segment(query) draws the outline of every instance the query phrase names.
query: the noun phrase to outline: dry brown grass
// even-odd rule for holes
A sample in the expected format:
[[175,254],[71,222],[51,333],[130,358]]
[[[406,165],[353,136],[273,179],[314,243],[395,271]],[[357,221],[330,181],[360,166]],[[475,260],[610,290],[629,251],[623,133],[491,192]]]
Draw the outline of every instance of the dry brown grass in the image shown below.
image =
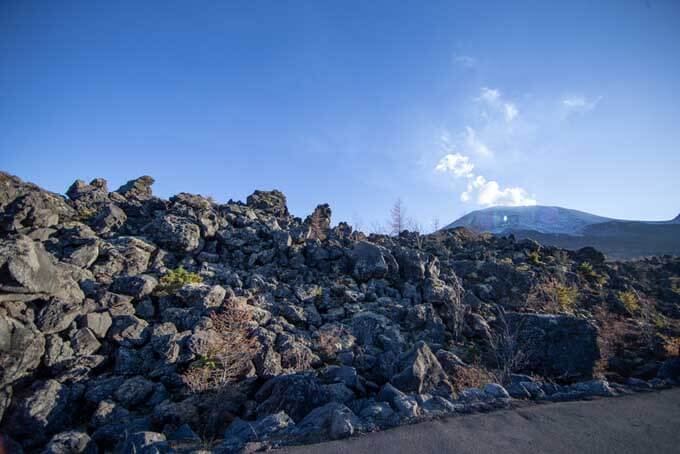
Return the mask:
[[468,366],[458,366],[449,374],[450,380],[455,391],[458,392],[470,387],[480,388],[489,383],[493,383],[498,381],[497,377],[491,372],[478,366],[472,365]]
[[218,334],[217,340],[207,355],[196,360],[183,375],[183,380],[189,389],[194,392],[201,392],[217,390],[233,382],[245,374],[250,368],[252,359],[258,348],[258,343],[252,335],[253,324],[252,313],[242,306],[240,307],[229,307],[220,312],[211,314],[213,328]]
[[559,313],[573,313],[577,306],[579,293],[577,287],[562,284],[557,280],[552,278],[534,287],[526,299],[529,306],[542,312]]

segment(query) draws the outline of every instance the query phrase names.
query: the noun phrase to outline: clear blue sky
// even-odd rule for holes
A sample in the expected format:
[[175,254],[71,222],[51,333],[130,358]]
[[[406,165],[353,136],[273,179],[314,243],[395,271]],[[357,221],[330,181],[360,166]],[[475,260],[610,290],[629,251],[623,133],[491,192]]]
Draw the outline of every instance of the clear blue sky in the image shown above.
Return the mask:
[[679,0],[406,2],[110,1],[47,2],[6,0],[0,3],[0,168],[59,193],[75,179],[107,178],[111,190],[133,177],[148,173],[156,178],[155,193],[165,197],[181,191],[210,195],[221,201],[244,198],[255,189],[279,188],[287,194],[292,212],[303,217],[318,203],[329,202],[334,210],[334,220],[360,221],[364,228],[387,218],[391,202],[401,196],[409,214],[426,227],[435,216],[444,224],[471,210],[496,203],[558,205],[620,218],[669,219],[680,212],[680,6]]

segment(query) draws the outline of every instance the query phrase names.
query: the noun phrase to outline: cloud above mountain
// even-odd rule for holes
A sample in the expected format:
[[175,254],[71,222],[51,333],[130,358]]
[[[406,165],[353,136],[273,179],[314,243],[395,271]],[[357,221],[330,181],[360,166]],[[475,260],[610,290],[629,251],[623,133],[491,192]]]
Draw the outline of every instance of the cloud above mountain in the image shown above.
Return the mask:
[[487,180],[483,175],[477,175],[473,172],[474,166],[469,157],[456,153],[449,153],[440,159],[434,171],[451,174],[455,178],[467,178],[467,189],[460,195],[460,199],[464,202],[472,202],[485,206],[523,206],[536,205],[536,200],[528,195],[527,191],[520,187],[510,187],[502,188],[498,182],[493,180]]

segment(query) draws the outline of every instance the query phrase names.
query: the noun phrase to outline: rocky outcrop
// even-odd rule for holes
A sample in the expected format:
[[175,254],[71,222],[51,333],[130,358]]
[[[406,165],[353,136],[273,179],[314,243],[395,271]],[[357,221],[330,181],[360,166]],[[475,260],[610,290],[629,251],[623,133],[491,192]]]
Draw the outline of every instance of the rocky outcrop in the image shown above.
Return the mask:
[[527,358],[526,368],[543,376],[552,376],[580,380],[592,378],[600,355],[598,343],[598,331],[596,325],[586,319],[561,315],[507,313],[506,317],[510,330],[516,332],[519,340],[517,348],[523,351]]
[[213,452],[233,452],[344,437],[442,415],[503,408],[512,399],[568,400],[671,386],[678,380],[680,259],[665,257],[621,264],[600,261],[596,250],[569,254],[536,243],[455,230],[426,235],[406,231],[397,236],[365,235],[344,223],[332,226],[330,206],[322,204],[303,220],[290,214],[280,191],[255,191],[245,202],[220,203],[196,194],[180,193],[165,201],[152,195],[152,177],[137,177],[111,193],[105,180],[76,181],[62,197],[0,172],[0,428],[6,446],[31,452],[168,452],[201,448],[201,436],[215,441]]

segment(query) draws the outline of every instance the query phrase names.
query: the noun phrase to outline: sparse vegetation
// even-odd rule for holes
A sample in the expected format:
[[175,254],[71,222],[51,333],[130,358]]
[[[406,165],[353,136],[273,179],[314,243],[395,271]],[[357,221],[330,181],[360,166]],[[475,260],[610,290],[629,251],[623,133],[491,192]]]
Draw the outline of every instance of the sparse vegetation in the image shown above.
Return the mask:
[[189,272],[181,266],[173,270],[168,271],[160,280],[157,289],[157,293],[164,294],[174,293],[186,284],[199,283],[203,283],[203,280],[197,273]]
[[183,380],[189,389],[194,392],[216,391],[229,384],[243,375],[250,366],[250,362],[258,347],[257,341],[252,337],[253,322],[251,312],[243,308],[235,307],[229,307],[221,312],[211,314],[212,328],[216,335],[207,354],[194,361],[183,375]]
[[493,356],[498,378],[503,382],[507,382],[511,374],[520,371],[529,359],[529,346],[526,340],[521,338],[520,333],[520,327],[510,325],[502,311],[497,315],[496,327],[492,332],[490,339],[490,352]]
[[91,219],[95,217],[97,215],[97,211],[93,209],[91,209],[85,206],[80,206],[77,210],[77,214],[78,218],[82,221],[86,221]]
[[638,313],[641,308],[640,304],[639,299],[636,293],[632,291],[619,291],[617,296],[628,312],[632,314]]
[[540,257],[539,253],[537,251],[533,251],[528,254],[527,258],[528,262],[535,266],[538,266],[543,264]]

